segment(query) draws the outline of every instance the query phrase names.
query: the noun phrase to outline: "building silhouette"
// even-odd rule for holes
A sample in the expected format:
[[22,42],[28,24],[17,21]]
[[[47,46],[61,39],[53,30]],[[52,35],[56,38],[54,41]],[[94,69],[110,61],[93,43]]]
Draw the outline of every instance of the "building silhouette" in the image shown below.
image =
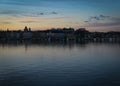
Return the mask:
[[16,30],[11,30],[7,29],[6,31],[0,31],[0,42],[5,41],[20,41],[29,40],[39,42],[79,42],[77,43],[85,41],[100,42],[119,42],[120,44],[120,32],[111,31],[109,32],[90,32],[84,28],[80,28],[75,30],[74,28],[60,28],[44,30],[32,31],[30,27],[29,29],[26,25],[25,27],[22,32],[22,30],[20,30],[14,31]]

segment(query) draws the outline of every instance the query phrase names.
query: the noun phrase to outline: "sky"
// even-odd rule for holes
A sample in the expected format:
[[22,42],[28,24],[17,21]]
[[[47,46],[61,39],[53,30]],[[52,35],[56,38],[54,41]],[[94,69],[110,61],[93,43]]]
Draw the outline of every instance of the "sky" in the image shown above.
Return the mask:
[[120,31],[120,0],[0,0],[0,30],[7,30],[5,29],[13,30],[17,30],[24,29],[25,26],[31,27],[33,31],[34,30],[41,30],[53,28],[62,28],[67,27],[67,28],[71,27],[76,29],[81,28],[85,28],[90,31]]

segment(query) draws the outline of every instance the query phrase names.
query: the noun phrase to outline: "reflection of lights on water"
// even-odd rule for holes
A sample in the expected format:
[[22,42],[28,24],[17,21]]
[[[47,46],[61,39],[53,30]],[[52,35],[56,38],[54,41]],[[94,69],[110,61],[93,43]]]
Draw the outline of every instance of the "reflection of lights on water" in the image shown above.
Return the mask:
[[32,42],[29,41],[24,41],[25,49],[26,54],[27,53],[29,44]]
[[28,45],[26,44],[24,44],[25,52],[26,54],[28,50]]

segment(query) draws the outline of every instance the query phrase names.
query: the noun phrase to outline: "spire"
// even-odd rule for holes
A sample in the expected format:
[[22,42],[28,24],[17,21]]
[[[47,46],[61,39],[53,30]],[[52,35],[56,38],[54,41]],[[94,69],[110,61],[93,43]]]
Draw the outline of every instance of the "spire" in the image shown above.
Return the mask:
[[29,31],[31,31],[31,28],[29,28]]
[[27,26],[25,26],[24,31],[27,32],[28,32],[28,30]]

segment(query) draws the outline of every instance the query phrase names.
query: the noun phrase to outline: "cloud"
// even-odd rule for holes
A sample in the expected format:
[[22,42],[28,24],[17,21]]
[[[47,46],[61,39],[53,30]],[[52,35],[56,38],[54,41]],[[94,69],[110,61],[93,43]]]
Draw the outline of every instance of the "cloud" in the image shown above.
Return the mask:
[[0,10],[0,14],[5,15],[20,15],[24,12],[19,10],[18,12],[18,10],[8,9],[10,10],[6,9],[4,10]]
[[98,16],[90,17],[88,20],[84,21],[88,26],[95,27],[100,27],[103,26],[101,27],[105,26],[103,27],[107,26],[105,27],[112,26],[120,26],[120,18],[118,17],[114,17],[108,16],[100,15]]
[[30,6],[37,6],[42,5],[43,1],[39,0],[0,0],[0,4],[14,5],[22,5],[25,6],[23,5]]
[[16,17],[22,16],[22,17],[24,16],[37,17],[45,15],[55,15],[59,13],[57,12],[52,8],[48,6],[50,4],[46,2],[49,2],[49,0],[0,0],[0,15],[4,15],[7,16],[5,15],[10,16],[18,16]]
[[93,16],[88,19],[89,20],[83,21],[86,22],[90,22],[95,21],[104,20],[110,18],[110,16],[98,15],[100,16]]
[[2,25],[6,24],[4,25],[8,24],[11,24],[11,22],[5,21],[1,21],[0,24],[4,24]]
[[50,21],[51,23],[51,21],[62,20],[67,19],[71,19],[71,17],[60,17],[46,18],[42,18],[38,17],[40,18],[34,17],[26,17],[22,18],[19,18],[15,19],[19,22],[24,23],[37,23],[46,21]]
[[40,15],[44,15],[44,13],[42,12],[40,13],[38,14]]
[[0,14],[3,15],[5,15],[15,17],[39,17],[45,15],[57,15],[59,13],[55,11],[49,12],[34,12],[30,11],[32,12],[27,12],[23,10],[19,10],[9,9],[7,10],[0,10]]
[[110,18],[110,16],[108,16],[100,15],[99,18],[102,19]]
[[120,22],[120,18],[116,17],[111,17],[111,19],[110,17],[111,21]]
[[88,23],[90,21],[85,21],[83,22]]
[[104,27],[109,26],[119,26],[120,24],[120,22],[109,22],[105,23],[93,23],[89,24],[89,26],[94,27],[103,27],[106,26]]
[[53,15],[51,14],[57,15],[59,13],[54,11],[52,12],[41,12],[36,14],[39,15]]
[[27,21],[23,20],[24,21],[20,21],[18,22],[25,23],[36,23],[40,21],[33,21],[35,20],[31,21]]
[[52,12],[50,13],[52,14],[58,14],[58,13],[54,11]]

